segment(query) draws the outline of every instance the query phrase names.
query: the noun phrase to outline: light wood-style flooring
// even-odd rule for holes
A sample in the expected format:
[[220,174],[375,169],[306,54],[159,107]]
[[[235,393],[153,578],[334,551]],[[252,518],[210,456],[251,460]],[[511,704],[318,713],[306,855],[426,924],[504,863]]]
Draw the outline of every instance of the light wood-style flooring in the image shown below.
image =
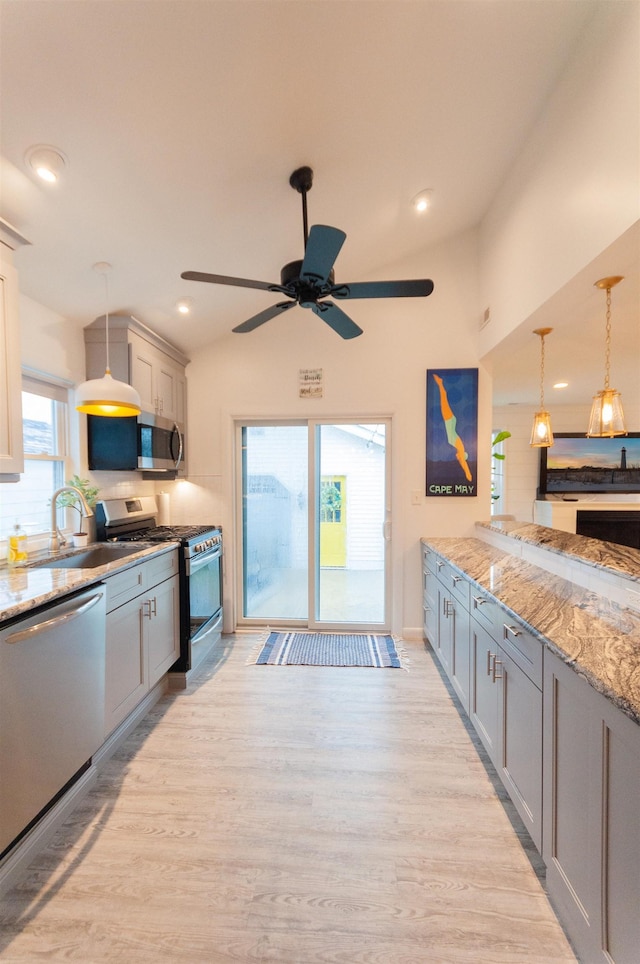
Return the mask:
[[540,878],[520,841],[532,848],[493,781],[428,649],[409,642],[410,670],[245,666],[255,635],[225,636],[188,690],[165,696],[105,767],[98,783],[30,870],[29,876],[0,904],[0,959],[4,962],[118,962],[122,964],[268,962],[280,964],[560,964],[576,960],[547,899]]

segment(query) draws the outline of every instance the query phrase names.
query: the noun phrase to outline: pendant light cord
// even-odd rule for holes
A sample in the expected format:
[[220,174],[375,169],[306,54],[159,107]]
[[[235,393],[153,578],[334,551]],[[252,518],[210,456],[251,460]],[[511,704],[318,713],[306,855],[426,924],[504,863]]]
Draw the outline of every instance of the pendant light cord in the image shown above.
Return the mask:
[[544,334],[541,334],[541,358],[540,381],[540,409],[544,411],[544,369],[545,363]]
[[110,368],[109,337],[109,299],[108,276],[107,271],[104,272],[105,296],[105,330],[106,352],[106,372],[111,374]]
[[611,332],[611,286],[607,286],[606,291],[606,328],[605,351],[605,373],[604,390],[609,391],[610,360]]

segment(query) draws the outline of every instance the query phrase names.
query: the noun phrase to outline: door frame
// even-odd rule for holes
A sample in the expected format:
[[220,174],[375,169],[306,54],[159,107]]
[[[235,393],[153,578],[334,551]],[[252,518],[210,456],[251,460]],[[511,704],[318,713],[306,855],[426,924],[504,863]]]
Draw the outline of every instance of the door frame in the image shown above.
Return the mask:
[[[268,624],[265,618],[247,617],[243,616],[244,568],[244,527],[242,490],[243,478],[242,428],[246,426],[307,426],[308,432],[308,545],[308,616],[306,620],[292,619],[277,619],[277,625],[286,628],[307,628],[319,631],[389,633],[392,621],[392,528],[391,523],[392,501],[391,484],[392,478],[391,439],[392,419],[391,415],[359,416],[331,416],[312,418],[252,418],[233,417],[233,427],[235,478],[234,492],[236,527],[236,583],[235,597],[236,625],[240,628],[263,628]],[[325,425],[385,425],[385,486],[383,531],[384,547],[384,621],[380,623],[330,623],[316,619],[317,602],[319,598],[320,466],[317,450],[318,427]]]

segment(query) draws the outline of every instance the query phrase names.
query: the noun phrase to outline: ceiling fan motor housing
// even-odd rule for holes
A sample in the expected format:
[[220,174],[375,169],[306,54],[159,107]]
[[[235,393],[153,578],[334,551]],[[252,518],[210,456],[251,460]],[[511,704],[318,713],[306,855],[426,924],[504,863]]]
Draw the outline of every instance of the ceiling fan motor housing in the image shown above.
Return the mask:
[[295,260],[286,264],[281,270],[281,287],[292,289],[292,297],[297,297],[300,302],[303,303],[303,295],[307,293],[314,296],[309,300],[313,301],[324,292],[328,292],[328,289],[334,285],[335,278],[333,268],[329,274],[326,284],[322,285],[319,284],[315,285],[310,279],[300,280],[303,260]]

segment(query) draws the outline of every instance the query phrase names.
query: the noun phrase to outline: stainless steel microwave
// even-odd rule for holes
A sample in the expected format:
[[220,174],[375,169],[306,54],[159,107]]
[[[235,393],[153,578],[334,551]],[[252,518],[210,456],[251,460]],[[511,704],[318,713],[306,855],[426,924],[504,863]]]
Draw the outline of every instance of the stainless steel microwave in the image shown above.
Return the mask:
[[162,416],[143,412],[136,416],[121,418],[114,418],[98,416],[88,416],[88,462],[90,470],[109,470],[113,471],[136,470],[144,472],[180,475],[185,475],[185,435],[183,426]]

